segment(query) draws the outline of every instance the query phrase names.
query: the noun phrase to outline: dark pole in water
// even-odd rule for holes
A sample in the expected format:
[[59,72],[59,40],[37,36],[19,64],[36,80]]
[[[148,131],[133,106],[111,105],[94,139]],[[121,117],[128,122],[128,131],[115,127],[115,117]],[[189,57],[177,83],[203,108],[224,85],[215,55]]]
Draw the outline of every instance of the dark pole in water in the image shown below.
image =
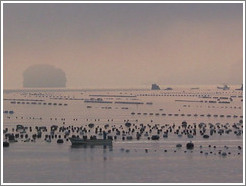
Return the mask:
[[107,135],[105,131],[103,131],[103,139],[106,140],[106,137]]

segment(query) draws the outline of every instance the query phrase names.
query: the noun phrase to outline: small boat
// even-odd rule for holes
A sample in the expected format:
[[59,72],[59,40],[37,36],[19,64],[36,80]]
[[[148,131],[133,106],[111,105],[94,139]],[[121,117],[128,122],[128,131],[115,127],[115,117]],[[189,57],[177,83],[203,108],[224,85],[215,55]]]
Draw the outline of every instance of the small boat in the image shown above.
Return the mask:
[[217,86],[217,89],[228,90],[231,88],[229,86],[225,84],[223,87],[221,87]]
[[112,139],[90,139],[74,138],[69,138],[70,142],[71,140],[72,145],[108,145],[112,146]]

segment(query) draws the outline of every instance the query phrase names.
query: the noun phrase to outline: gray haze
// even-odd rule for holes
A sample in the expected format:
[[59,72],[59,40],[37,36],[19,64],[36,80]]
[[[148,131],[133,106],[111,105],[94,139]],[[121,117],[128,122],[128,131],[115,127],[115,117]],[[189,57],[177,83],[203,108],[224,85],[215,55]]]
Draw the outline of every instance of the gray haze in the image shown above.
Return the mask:
[[64,72],[60,69],[54,67],[50,65],[45,65],[41,64],[43,65],[34,65],[29,67],[24,71],[23,76],[24,81],[23,82],[23,87],[34,88],[47,88],[62,87],[66,87],[66,76]]
[[29,66],[37,64],[49,64],[61,69],[67,74],[67,88],[93,88],[122,87],[149,86],[153,83],[164,84],[219,84],[223,83],[234,84],[241,84],[243,80],[243,4],[228,3],[223,4],[115,4],[18,4],[4,4],[3,8],[4,66],[4,88],[22,88],[22,74]]

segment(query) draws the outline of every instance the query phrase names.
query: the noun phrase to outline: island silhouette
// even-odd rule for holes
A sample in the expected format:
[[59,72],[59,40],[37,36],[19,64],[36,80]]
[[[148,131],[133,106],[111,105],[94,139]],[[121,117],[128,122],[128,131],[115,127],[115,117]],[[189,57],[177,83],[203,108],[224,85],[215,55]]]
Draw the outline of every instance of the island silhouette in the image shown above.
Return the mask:
[[23,73],[23,87],[26,88],[49,88],[66,87],[66,81],[67,81],[65,72],[62,70],[51,65],[43,64],[36,64],[38,65],[33,65],[28,67]]

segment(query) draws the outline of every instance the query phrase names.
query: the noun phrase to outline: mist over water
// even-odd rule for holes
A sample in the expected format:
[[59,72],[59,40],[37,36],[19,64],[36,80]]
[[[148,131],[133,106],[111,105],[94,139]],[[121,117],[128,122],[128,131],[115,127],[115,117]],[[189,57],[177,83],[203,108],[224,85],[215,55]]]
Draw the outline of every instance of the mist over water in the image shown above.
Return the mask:
[[[4,82],[2,123],[3,135],[3,182],[13,183],[147,183],[239,183],[243,182],[244,134],[245,121],[243,102],[243,39],[243,3],[104,3],[5,3],[3,7],[3,76]],[[161,88],[150,88],[155,83]]]

